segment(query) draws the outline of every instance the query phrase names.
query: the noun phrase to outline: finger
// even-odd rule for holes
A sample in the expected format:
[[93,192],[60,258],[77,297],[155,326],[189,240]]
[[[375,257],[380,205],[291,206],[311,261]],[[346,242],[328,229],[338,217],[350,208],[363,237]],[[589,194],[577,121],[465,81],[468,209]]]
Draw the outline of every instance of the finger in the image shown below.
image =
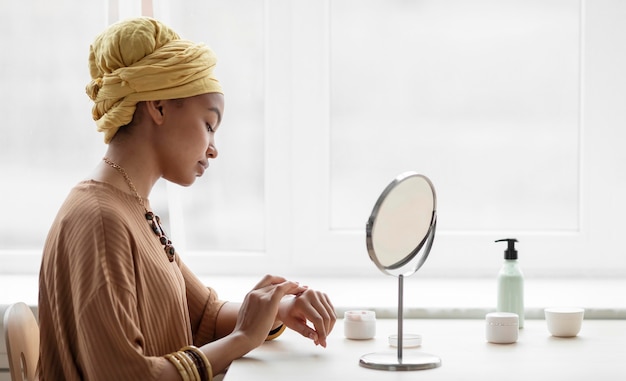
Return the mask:
[[307,285],[303,285],[302,287],[302,291],[299,293],[295,295],[298,296],[302,295],[303,292],[304,294],[304,291],[308,290],[309,287]]
[[319,344],[326,348],[326,338],[328,334],[327,324],[331,319],[331,315],[325,309],[320,301],[314,299],[310,300],[308,305],[304,306],[302,311],[303,317],[311,323],[313,327],[310,327],[303,323],[300,328],[303,335],[314,340],[316,344]]
[[289,327],[296,332],[300,333],[304,337],[310,339],[317,345],[321,344],[320,342],[318,333],[314,329],[310,327],[302,321],[299,321]]
[[279,296],[281,298],[287,295],[298,295],[302,293],[307,289],[300,285],[296,282],[290,281],[285,281],[281,283],[273,286],[275,287],[274,294]]
[[329,332],[327,327],[327,323],[330,319],[330,315],[324,310],[317,309],[313,314],[313,316],[309,319],[311,322],[316,332],[317,336],[317,342],[324,347],[326,347],[326,339]]
[[285,278],[278,276],[267,274],[255,285],[253,289],[260,289],[269,286],[285,282],[286,280]]
[[[319,324],[324,327],[323,335],[320,335],[319,341],[326,347],[326,339],[333,329],[336,321],[336,313],[333,305],[328,296],[324,293],[319,293],[319,304],[316,308],[322,320]],[[318,335],[320,333],[318,329]]]
[[331,331],[335,323],[336,319],[336,315],[334,307],[327,294],[320,292],[316,292],[311,295],[310,302],[312,306],[319,314],[323,321],[319,324],[324,324],[325,330],[327,334]]
[[336,311],[329,297],[325,294],[323,294],[323,298],[322,301],[325,307],[329,314],[330,318],[327,325],[327,332],[329,335],[332,331],[336,322]]

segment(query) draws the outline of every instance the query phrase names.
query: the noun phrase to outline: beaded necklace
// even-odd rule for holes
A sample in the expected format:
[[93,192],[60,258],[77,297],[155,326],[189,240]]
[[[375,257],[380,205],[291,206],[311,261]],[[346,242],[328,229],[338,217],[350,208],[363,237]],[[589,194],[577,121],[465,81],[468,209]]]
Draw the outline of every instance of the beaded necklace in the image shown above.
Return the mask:
[[159,239],[160,243],[164,246],[164,250],[169,261],[173,263],[175,256],[175,249],[171,241],[167,236],[161,225],[159,216],[148,210],[143,199],[139,194],[127,173],[121,166],[104,157],[103,161],[110,166],[119,172],[122,176],[137,200],[144,209],[145,213],[145,217],[152,229]]

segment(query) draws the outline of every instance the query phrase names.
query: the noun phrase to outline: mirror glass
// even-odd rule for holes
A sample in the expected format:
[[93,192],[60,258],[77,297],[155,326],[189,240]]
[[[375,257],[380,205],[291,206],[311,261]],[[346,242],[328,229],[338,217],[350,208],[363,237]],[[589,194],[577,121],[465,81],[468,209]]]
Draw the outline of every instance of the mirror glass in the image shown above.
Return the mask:
[[434,188],[430,180],[425,176],[412,172],[406,172],[395,178],[381,194],[373,209],[367,225],[366,233],[367,247],[370,258],[382,272],[392,275],[400,274],[409,275],[421,267],[429,253],[436,226],[436,196]]

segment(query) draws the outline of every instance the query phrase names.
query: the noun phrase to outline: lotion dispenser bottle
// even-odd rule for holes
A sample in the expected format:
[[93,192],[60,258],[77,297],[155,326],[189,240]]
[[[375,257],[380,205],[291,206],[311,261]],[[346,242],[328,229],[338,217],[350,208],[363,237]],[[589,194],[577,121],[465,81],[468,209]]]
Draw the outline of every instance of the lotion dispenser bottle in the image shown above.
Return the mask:
[[498,285],[497,308],[497,312],[508,312],[518,314],[519,328],[523,328],[524,324],[524,285],[523,274],[518,262],[518,255],[514,244],[519,241],[514,238],[496,240],[495,242],[507,242],[507,248],[504,252],[504,263],[498,275]]

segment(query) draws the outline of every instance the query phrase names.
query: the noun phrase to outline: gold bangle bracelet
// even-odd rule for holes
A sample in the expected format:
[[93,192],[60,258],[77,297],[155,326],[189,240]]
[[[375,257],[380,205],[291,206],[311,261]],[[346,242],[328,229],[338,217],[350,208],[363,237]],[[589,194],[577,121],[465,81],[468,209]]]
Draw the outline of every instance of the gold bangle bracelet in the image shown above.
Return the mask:
[[285,331],[286,327],[284,324],[281,324],[280,326],[270,332],[265,340],[265,341],[269,341],[274,339],[278,337]]
[[180,352],[176,352],[176,356],[181,362],[190,376],[192,376],[194,381],[201,381],[199,373],[195,363],[192,358],[190,358],[188,354],[182,351],[178,351]]
[[182,351],[188,351],[192,352],[198,356],[199,360],[203,362],[204,366],[204,370],[208,381],[212,381],[213,380],[213,376],[212,367],[210,362],[204,353],[198,347],[191,345],[183,348],[182,347]]
[[196,351],[188,349],[185,349],[184,352],[186,354],[192,359],[196,367],[200,377],[200,381],[209,381],[209,376],[207,370],[206,364],[204,361]]
[[167,354],[169,355],[165,355],[165,358],[176,367],[183,380],[184,381],[191,381],[189,377],[189,375],[182,364],[181,364],[179,359],[173,354]]

